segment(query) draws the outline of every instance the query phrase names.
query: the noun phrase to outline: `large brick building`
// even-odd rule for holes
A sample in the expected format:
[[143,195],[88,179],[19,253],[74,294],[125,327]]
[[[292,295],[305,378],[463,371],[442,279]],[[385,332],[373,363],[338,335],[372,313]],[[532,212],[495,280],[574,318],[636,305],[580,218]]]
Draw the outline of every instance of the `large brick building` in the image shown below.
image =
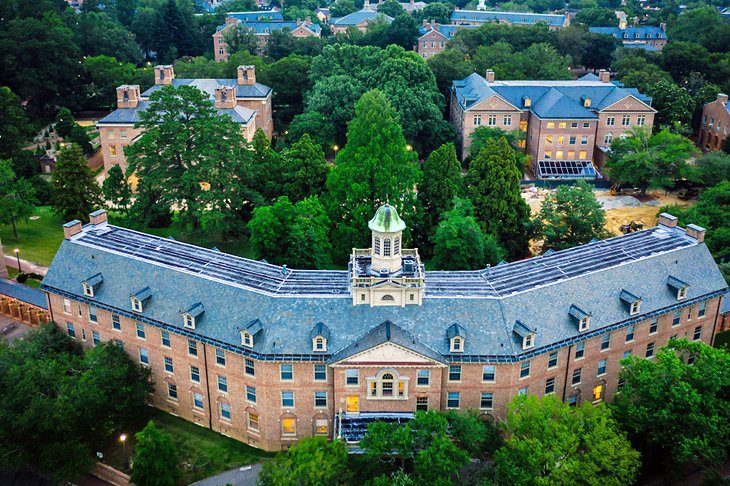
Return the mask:
[[589,32],[593,33],[610,35],[621,41],[622,45],[629,48],[639,48],[651,51],[661,51],[667,41],[666,30],[666,23],[659,26],[631,26],[621,25],[618,27],[590,27]]
[[478,10],[461,10],[457,9],[452,12],[450,19],[452,25],[469,25],[478,26],[487,23],[496,23],[508,25],[534,25],[545,24],[552,30],[567,28],[570,24],[570,18],[569,14],[541,14],[525,12],[494,11]]
[[255,66],[238,66],[238,79],[176,79],[172,65],[160,65],[155,67],[155,85],[141,94],[139,85],[124,85],[117,88],[117,109],[96,123],[100,133],[101,150],[105,171],[117,164],[125,171],[127,165],[124,148],[134,142],[144,129],[134,126],[141,120],[140,114],[147,109],[150,95],[165,85],[181,86],[188,85],[196,87],[208,95],[218,112],[229,116],[241,125],[247,139],[251,141],[257,128],[261,128],[270,139],[273,133],[272,88],[256,82]]
[[720,93],[715,100],[704,105],[697,141],[698,146],[704,151],[713,151],[722,150],[724,144],[730,132],[730,105],[727,94]]
[[86,226],[75,220],[64,226],[65,238],[43,282],[53,319],[69,334],[87,346],[111,339],[152,372],[156,390],[150,400],[156,407],[263,449],[284,449],[301,437],[341,435],[351,441],[361,437],[367,422],[380,417],[407,418],[416,410],[474,409],[489,415],[504,416],[507,404],[517,393],[554,394],[570,404],[610,400],[619,387],[619,360],[631,353],[649,359],[673,336],[711,343],[719,307],[727,286],[704,243],[705,230],[692,225],[682,230],[673,216],[661,215],[658,227],[526,260],[474,271],[424,271],[417,250],[402,249],[403,224],[393,208],[383,206],[371,221],[372,249],[354,249],[348,271],[303,271],[245,259],[110,225],[103,210],[95,212]]
[[656,111],[651,105],[651,98],[634,89],[611,83],[609,72],[601,70],[598,75],[588,74],[575,81],[496,81],[494,71],[488,70],[485,78],[475,73],[462,80],[452,82],[450,103],[450,120],[456,131],[461,158],[468,157],[472,134],[478,126],[498,128],[506,131],[517,130],[524,132],[524,147],[533,162],[535,175],[544,178],[592,178],[597,176],[594,163],[600,166],[604,155],[612,141],[636,126],[651,129]]

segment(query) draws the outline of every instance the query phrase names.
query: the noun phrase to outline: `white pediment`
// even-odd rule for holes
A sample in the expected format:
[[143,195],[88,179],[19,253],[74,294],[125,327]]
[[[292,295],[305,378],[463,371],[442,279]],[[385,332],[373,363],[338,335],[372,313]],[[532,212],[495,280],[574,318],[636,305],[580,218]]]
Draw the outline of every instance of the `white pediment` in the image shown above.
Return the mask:
[[358,365],[366,365],[370,364],[375,365],[419,365],[444,366],[443,364],[423,355],[403,347],[390,342],[386,342],[356,354],[336,363],[340,366],[357,364]]

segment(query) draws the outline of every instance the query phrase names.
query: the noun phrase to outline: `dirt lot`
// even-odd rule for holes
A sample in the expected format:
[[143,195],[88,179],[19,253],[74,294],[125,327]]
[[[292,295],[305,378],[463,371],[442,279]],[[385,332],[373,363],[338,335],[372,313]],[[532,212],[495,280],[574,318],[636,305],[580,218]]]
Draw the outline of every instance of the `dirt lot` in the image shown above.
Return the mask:
[[[655,226],[657,222],[657,212],[661,206],[672,204],[688,206],[697,202],[695,200],[687,201],[680,200],[676,195],[672,194],[665,195],[663,190],[647,194],[648,199],[643,202],[631,195],[612,196],[608,190],[594,190],[597,198],[603,205],[606,211],[606,229],[616,235],[621,235],[620,226],[633,221],[641,221],[645,228]],[[524,191],[523,196],[530,206],[533,215],[538,213],[546,195],[551,191],[531,188]]]

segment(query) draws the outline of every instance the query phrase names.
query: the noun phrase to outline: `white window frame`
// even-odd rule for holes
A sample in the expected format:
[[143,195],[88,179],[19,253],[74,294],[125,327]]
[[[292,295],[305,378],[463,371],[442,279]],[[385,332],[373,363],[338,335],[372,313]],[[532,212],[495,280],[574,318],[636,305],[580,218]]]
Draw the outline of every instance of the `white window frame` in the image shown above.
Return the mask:
[[450,343],[450,352],[455,353],[459,353],[463,352],[464,348],[464,339],[459,336],[455,336],[451,338]]
[[83,287],[84,295],[90,297],[94,297],[94,287],[86,282],[82,282]]
[[135,297],[131,297],[130,301],[131,299],[132,310],[139,313],[143,312],[143,308],[142,301],[139,299]]

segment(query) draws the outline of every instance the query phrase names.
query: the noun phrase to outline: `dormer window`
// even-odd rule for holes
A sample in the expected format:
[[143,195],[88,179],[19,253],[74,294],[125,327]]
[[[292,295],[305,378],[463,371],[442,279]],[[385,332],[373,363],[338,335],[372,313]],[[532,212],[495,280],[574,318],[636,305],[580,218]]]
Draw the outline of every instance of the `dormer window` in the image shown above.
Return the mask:
[[94,297],[94,291],[93,287],[86,282],[85,282],[81,285],[83,285],[84,295],[90,297]]
[[184,323],[184,327],[187,328],[191,329],[195,329],[195,318],[189,314],[185,313],[187,314],[183,314]]
[[526,107],[530,107],[531,105],[531,98],[527,97],[523,97],[523,106]]
[[583,106],[586,107],[590,107],[591,105],[591,99],[588,97],[584,97],[582,98]]
[[241,333],[242,337],[242,345],[248,347],[253,347],[253,336],[248,332],[245,331]]
[[590,316],[586,316],[579,321],[579,331],[584,332],[582,331],[586,331],[589,329],[590,321]]
[[449,346],[450,352],[455,353],[460,353],[464,352],[466,332],[464,328],[458,324],[454,322],[447,330],[447,338],[449,341]]
[[522,349],[525,350],[533,348],[535,345],[535,341],[537,332],[537,328],[528,325],[520,321],[516,321],[515,325],[513,327],[513,332],[521,338],[522,342]]
[[637,301],[632,303],[630,309],[630,315],[635,315],[639,313],[640,311],[641,300],[638,300]]
[[196,329],[196,321],[199,316],[204,313],[204,307],[202,303],[198,302],[182,313],[184,327],[190,329]]
[[677,297],[678,300],[681,300],[685,298],[687,294],[687,287],[683,287],[678,290]]
[[327,326],[321,322],[315,324],[310,333],[310,337],[312,341],[313,352],[327,352],[327,342],[329,338],[330,334],[329,330]]
[[248,324],[245,328],[240,331],[241,335],[241,339],[242,345],[246,347],[253,348],[255,343],[255,336],[263,330],[263,324],[257,319]]
[[641,304],[642,300],[637,296],[626,290],[622,290],[620,294],[620,299],[624,302],[629,305],[629,312],[631,316],[636,315],[640,313]]
[[584,332],[588,330],[590,326],[590,321],[591,315],[575,305],[571,305],[569,310],[569,314],[574,318],[578,325],[579,332]]
[[83,291],[85,296],[94,298],[95,292],[99,287],[103,281],[102,273],[98,273],[87,279],[82,282]]
[[523,349],[528,349],[534,347],[534,334],[528,334],[524,337],[523,344]]
[[133,311],[138,312],[143,312],[142,301],[134,297],[131,298],[132,309]]
[[132,310],[139,313],[143,312],[143,302],[147,300],[151,295],[151,291],[148,286],[146,287],[130,297],[131,305],[132,305]]
[[453,352],[462,352],[463,350],[463,342],[462,338],[458,337],[456,337],[451,340],[451,347],[450,351]]
[[677,300],[681,300],[686,298],[689,285],[685,282],[675,277],[670,276],[667,281],[668,286],[675,290],[677,296]]

